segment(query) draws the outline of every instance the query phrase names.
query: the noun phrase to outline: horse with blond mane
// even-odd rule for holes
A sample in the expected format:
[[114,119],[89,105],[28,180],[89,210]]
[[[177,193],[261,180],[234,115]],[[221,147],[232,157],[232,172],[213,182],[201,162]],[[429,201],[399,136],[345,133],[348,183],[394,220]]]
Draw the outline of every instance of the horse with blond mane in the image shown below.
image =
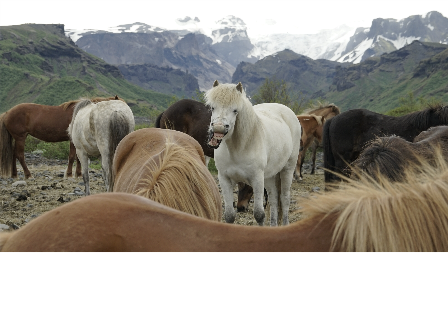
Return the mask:
[[139,130],[129,134],[121,141],[116,150],[113,162],[113,172],[115,179],[113,191],[130,193],[142,196],[178,210],[200,217],[217,221],[221,220],[222,205],[219,190],[213,177],[205,165],[205,156],[199,143],[190,136],[184,133],[172,130],[152,128]]
[[113,190],[114,177],[112,171],[112,162],[115,150],[121,140],[135,128],[135,123],[132,111],[126,103],[116,97],[116,99],[95,103],[88,99],[81,99],[75,106],[70,124],[67,131],[76,149],[76,153],[81,163],[83,172],[83,179],[85,186],[85,194],[90,195],[88,168],[88,156],[97,156],[101,155],[103,178],[108,192]]
[[254,195],[254,217],[259,225],[263,225],[265,216],[263,205],[264,188],[267,190],[270,207],[270,226],[276,226],[278,218],[278,204],[280,199],[282,222],[284,226],[289,224],[288,213],[290,202],[290,190],[300,145],[296,139],[300,139],[301,131],[300,124],[294,112],[286,106],[279,104],[269,103],[252,106],[245,93],[241,84],[220,84],[216,80],[212,88],[206,92],[206,102],[212,110],[209,145],[215,148],[215,162],[218,172],[218,177],[222,190],[225,206],[224,216],[227,223],[233,223],[235,219],[235,210],[233,206],[233,189],[236,183],[243,182],[253,187]]
[[[24,172],[25,179],[30,178],[31,174],[25,162],[24,149],[27,135],[30,135],[40,140],[47,142],[56,142],[69,141],[70,139],[67,133],[67,128],[71,121],[74,107],[79,100],[73,100],[57,106],[52,106],[29,103],[23,103],[15,106],[0,116],[0,176],[17,178],[17,171],[16,160],[19,160]],[[77,162],[76,169],[76,177],[81,176],[81,166],[79,161],[76,156],[76,149],[70,140],[70,150],[67,170],[65,174],[66,177],[71,177],[73,164],[75,157]],[[91,98],[92,101],[97,102],[107,100],[117,99],[116,96],[105,98],[101,97]]]
[[291,225],[282,227],[269,227],[230,225],[194,216],[168,207],[140,196],[122,193],[106,193],[85,197],[52,210],[36,218],[17,231],[0,234],[0,251],[251,251],[375,251],[379,252],[408,251],[448,251],[448,167],[443,158],[439,158],[434,167],[426,163],[419,174],[410,169],[402,183],[395,183],[383,178],[377,181],[364,176],[360,181],[349,180],[333,191],[305,200],[301,203],[305,218]]

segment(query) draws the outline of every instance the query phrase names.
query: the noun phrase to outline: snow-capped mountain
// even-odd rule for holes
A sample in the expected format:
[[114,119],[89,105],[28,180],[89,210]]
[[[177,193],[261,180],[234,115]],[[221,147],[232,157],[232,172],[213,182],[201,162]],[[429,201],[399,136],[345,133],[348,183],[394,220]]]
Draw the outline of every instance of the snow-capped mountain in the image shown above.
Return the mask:
[[432,42],[448,44],[448,19],[436,11],[432,11],[424,15],[414,15],[399,21],[392,19],[383,19],[379,18],[374,20],[370,28],[358,28],[355,33],[348,42],[344,51],[340,54],[336,54],[329,59],[341,62],[347,62],[358,63],[369,57],[378,56],[386,52],[397,50],[411,43],[415,40],[423,42]]
[[225,60],[236,67],[241,61],[254,62],[269,55],[287,49],[314,59],[326,59],[341,62],[359,63],[369,57],[399,49],[415,40],[448,44],[448,19],[438,12],[433,11],[423,15],[414,15],[399,21],[394,19],[384,19],[380,18],[373,20],[371,27],[355,28],[343,25],[333,29],[323,30],[316,34],[274,34],[253,38],[248,35],[248,27],[242,19],[230,15],[216,22],[211,26],[207,26],[197,17],[192,18],[188,16],[174,20],[176,24],[168,29],[137,22],[99,30],[88,29],[82,30],[67,29],[66,33],[75,42],[84,35],[107,33],[136,33],[171,32],[177,34],[181,38],[189,33],[200,34],[209,38],[207,42],[217,54],[219,61]]
[[249,56],[260,59],[286,49],[291,50],[298,54],[304,55],[314,59],[331,59],[336,55],[341,55],[350,39],[351,36],[355,33],[356,29],[343,25],[334,29],[323,30],[316,34],[279,34],[267,35],[256,39],[252,39],[252,43],[254,44],[254,48],[250,51]]

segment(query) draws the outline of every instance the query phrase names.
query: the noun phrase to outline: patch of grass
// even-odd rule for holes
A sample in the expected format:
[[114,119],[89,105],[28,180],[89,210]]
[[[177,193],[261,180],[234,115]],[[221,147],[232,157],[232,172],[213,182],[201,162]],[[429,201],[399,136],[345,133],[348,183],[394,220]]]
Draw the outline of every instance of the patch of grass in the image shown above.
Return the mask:
[[146,123],[142,124],[139,124],[135,125],[135,129],[134,129],[135,131],[138,130],[146,128],[150,128],[151,126],[149,124],[145,124]]
[[57,142],[53,143],[45,142],[42,141],[37,144],[37,149],[42,150],[43,152],[43,156],[50,159],[59,159],[64,160],[68,159],[69,155],[69,150],[70,146],[69,141]]
[[208,165],[208,169],[212,175],[217,175],[218,173],[217,169],[215,165],[215,162],[213,158],[211,158]]

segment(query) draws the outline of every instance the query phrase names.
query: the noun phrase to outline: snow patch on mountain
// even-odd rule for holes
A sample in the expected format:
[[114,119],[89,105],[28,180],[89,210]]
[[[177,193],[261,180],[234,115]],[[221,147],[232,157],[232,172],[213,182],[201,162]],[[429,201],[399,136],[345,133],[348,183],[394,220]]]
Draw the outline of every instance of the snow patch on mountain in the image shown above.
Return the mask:
[[314,59],[324,58],[328,59],[330,54],[336,58],[340,56],[345,49],[351,37],[357,29],[343,25],[334,29],[322,30],[316,34],[273,34],[251,39],[254,47],[249,54],[249,57],[263,58],[267,56],[286,49],[290,49],[296,53],[304,55]]
[[137,23],[120,25],[115,27],[111,27],[103,29],[65,29],[65,34],[69,37],[75,42],[80,38],[85,35],[93,34],[106,33],[138,33],[161,32],[166,31],[165,29],[158,27],[149,25],[144,23],[136,22]]

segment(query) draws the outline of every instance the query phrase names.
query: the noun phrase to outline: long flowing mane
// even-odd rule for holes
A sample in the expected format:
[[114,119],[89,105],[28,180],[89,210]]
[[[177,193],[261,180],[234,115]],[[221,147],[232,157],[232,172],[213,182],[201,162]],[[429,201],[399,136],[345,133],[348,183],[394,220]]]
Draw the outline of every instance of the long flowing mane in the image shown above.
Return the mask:
[[[144,173],[147,178],[141,180],[137,194],[173,208],[182,211],[201,217],[206,218],[213,219],[217,221],[221,221],[221,201],[219,196],[219,205],[216,201],[217,198],[209,184],[214,182],[208,173],[207,167],[195,158],[188,148],[179,145],[167,138],[166,147],[155,159],[152,158],[146,165]],[[189,181],[187,183],[178,181]]]
[[420,129],[427,129],[432,126],[435,126],[431,122],[431,118],[436,118],[441,121],[448,125],[448,106],[443,106],[440,104],[435,105],[431,106],[424,110],[411,113],[404,116],[398,117],[403,124],[408,124]]
[[392,182],[385,178],[381,178],[377,181],[370,177],[360,176],[358,181],[349,180],[341,185],[337,190],[306,201],[301,205],[304,213],[311,217],[333,216],[337,217],[332,242],[332,250],[347,251],[448,251],[448,166],[439,154],[435,167],[426,163],[420,173],[408,169],[404,182]]
[[206,105],[212,106],[216,105],[229,106],[235,107],[238,111],[235,123],[235,129],[232,136],[234,137],[234,143],[242,146],[246,145],[253,136],[253,132],[258,129],[257,117],[249,100],[246,96],[244,89],[242,89],[242,93],[238,92],[235,84],[220,84],[207,91],[205,95],[206,101]]

